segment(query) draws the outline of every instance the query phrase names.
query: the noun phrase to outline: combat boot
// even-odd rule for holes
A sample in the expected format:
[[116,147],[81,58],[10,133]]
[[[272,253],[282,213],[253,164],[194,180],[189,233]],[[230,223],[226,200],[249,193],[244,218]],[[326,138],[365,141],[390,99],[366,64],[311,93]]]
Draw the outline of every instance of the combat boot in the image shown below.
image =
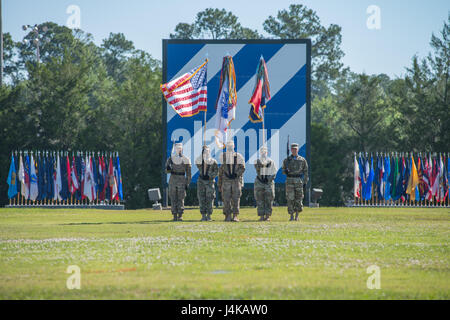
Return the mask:
[[211,216],[211,214],[207,214],[206,221],[212,221]]
[[233,214],[233,218],[232,221],[235,222],[239,222],[238,215],[239,214]]
[[179,214],[178,216],[178,220],[176,221],[183,221],[182,214]]
[[173,220],[171,221],[178,221],[177,215],[175,214],[173,214]]
[[259,219],[259,221],[264,221],[265,219],[264,215],[261,215]]
[[270,216],[268,215],[265,216],[265,221],[270,221]]
[[299,219],[299,212],[296,212],[295,217],[295,221],[298,221]]
[[232,221],[231,216],[231,214],[227,214],[225,217],[225,220],[223,220],[227,222]]
[[294,213],[290,214],[290,220],[288,221],[294,221],[294,214],[292,214]]
[[202,212],[202,216],[201,221],[207,221],[206,214],[203,214]]

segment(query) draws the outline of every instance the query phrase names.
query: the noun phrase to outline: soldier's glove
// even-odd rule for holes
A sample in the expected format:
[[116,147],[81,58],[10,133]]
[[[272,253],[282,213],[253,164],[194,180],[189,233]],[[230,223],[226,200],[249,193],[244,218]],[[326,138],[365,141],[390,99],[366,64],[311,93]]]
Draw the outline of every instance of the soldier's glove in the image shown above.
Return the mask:
[[230,175],[231,180],[232,179],[236,179],[237,177],[236,173],[234,173]]
[[170,165],[167,165],[166,169],[167,171],[171,171],[172,169]]

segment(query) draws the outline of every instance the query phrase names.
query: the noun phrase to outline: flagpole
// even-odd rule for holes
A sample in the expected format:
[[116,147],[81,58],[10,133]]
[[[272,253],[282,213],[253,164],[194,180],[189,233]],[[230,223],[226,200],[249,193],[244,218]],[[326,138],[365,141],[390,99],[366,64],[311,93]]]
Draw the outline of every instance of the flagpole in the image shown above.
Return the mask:
[[204,113],[203,126],[203,146],[207,145],[205,143],[206,128],[206,124],[207,114],[206,116],[207,111],[205,109]]
[[263,137],[263,146],[265,146],[265,120],[264,109],[261,105],[262,111],[262,115],[263,121],[262,121]]
[[[355,182],[354,184],[354,189],[355,187],[354,194],[354,203],[356,206],[356,198],[357,200],[356,194],[357,192],[355,186]],[[356,152],[354,152],[354,156],[356,160]],[[354,168],[354,173],[356,170],[356,168]],[[354,177],[354,181],[355,179],[357,177]],[[354,162],[355,164],[355,161]]]
[[[206,126],[207,114],[206,116],[207,110],[204,111],[203,128],[203,146],[207,145],[206,144],[205,142],[206,138]],[[208,58],[206,58],[205,61],[206,64],[208,62]],[[206,71],[207,73],[207,70]]]

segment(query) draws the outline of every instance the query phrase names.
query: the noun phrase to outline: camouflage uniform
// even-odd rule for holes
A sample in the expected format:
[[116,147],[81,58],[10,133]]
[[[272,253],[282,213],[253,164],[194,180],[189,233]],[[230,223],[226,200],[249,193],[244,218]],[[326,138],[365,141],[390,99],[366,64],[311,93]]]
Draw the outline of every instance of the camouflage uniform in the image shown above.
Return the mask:
[[[219,170],[218,186],[220,191],[221,191],[223,203],[223,214],[226,216],[225,221],[238,221],[237,216],[239,213],[239,208],[240,198],[242,194],[243,180],[243,175],[245,171],[245,162],[243,157],[240,153],[227,151],[222,154],[222,164]],[[233,218],[230,217],[233,213]]]
[[215,179],[218,174],[219,168],[216,160],[212,158],[207,159],[202,161],[202,157],[196,161],[196,165],[199,171],[199,176],[197,180],[197,194],[199,202],[200,210],[202,217],[202,221],[210,221],[213,210],[213,202],[215,198]]
[[171,201],[171,211],[174,217],[174,221],[180,220],[181,222],[184,209],[184,200],[186,196],[186,191],[190,183],[191,179],[191,164],[188,158],[181,154],[176,154],[178,155],[173,155],[167,160],[166,165],[166,173],[170,173],[169,186],[169,194]]
[[274,179],[275,177],[274,162],[269,157],[264,160],[258,159],[255,163],[255,167],[257,175],[254,184],[254,195],[256,200],[258,216],[260,216],[260,220],[269,220],[272,213],[272,203],[275,197]]
[[304,196],[303,191],[303,185],[308,183],[308,165],[306,159],[299,155],[295,156],[291,155],[284,160],[282,168],[283,174],[287,175],[286,182],[286,196],[288,207],[288,212],[291,216],[291,220],[294,220],[293,216],[294,212],[296,215],[295,220],[298,220],[298,213],[303,210],[303,206],[302,201]]

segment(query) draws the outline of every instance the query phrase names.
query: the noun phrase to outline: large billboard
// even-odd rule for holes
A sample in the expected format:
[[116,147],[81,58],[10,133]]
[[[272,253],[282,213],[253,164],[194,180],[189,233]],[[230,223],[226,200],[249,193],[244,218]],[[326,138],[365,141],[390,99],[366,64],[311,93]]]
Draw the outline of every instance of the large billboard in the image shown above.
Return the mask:
[[[231,124],[232,133],[237,151],[245,157],[246,165],[244,180],[246,185],[254,183],[256,172],[253,165],[258,156],[258,149],[262,145],[263,133],[262,124],[249,121],[250,106],[248,102],[254,90],[257,65],[261,56],[266,60],[272,97],[265,109],[265,117],[264,130],[270,157],[275,161],[278,170],[275,182],[282,183],[286,180],[281,171],[281,163],[286,156],[287,142],[297,142],[300,146],[300,154],[310,162],[310,80],[311,64],[310,49],[311,43],[309,39],[303,40],[163,40],[163,82],[165,83],[199,66],[208,58],[207,80],[208,100],[207,105],[205,138],[206,144],[210,146],[212,156],[218,159],[222,150],[215,143],[215,104],[218,93],[223,56],[229,55],[233,57],[236,76],[237,97],[236,118]],[[163,164],[170,155],[174,141],[183,143],[184,153],[192,161],[192,183],[196,182],[199,173],[193,161],[201,154],[203,142],[202,124],[204,117],[203,111],[193,117],[181,118],[163,98],[163,119],[164,141]],[[167,183],[168,177],[163,174],[163,186]]]

